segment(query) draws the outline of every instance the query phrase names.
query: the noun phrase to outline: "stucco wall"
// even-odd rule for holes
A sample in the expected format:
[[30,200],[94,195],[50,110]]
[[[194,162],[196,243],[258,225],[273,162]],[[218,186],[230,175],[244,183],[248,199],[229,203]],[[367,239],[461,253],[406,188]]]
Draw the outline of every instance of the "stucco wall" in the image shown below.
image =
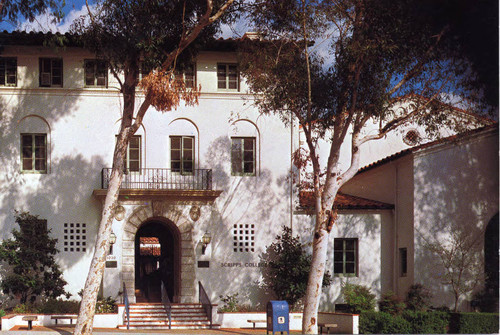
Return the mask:
[[[419,273],[414,278],[432,289],[434,296],[433,302],[438,306],[445,305],[453,308],[454,299],[449,286],[441,284],[444,271],[438,258],[427,247],[428,243],[439,243],[446,245],[454,235],[460,235],[464,242],[476,241],[470,252],[477,255],[476,262],[483,262],[484,234],[487,224],[498,211],[498,129],[474,137],[423,151],[416,155],[414,172],[415,190],[414,206],[415,210],[415,271]],[[461,301],[461,308],[466,309],[467,305],[463,300],[470,300],[470,295]]]

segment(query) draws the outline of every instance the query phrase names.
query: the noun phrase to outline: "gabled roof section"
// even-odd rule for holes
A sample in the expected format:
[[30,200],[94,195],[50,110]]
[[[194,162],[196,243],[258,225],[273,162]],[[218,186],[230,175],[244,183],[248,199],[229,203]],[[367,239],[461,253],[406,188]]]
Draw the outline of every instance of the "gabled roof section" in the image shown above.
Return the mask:
[[[355,196],[345,194],[341,193],[338,193],[335,199],[335,205],[337,209],[344,210],[348,209],[352,210],[357,209],[373,209],[377,210],[386,209],[393,209],[394,205]],[[309,209],[314,208],[315,204],[314,192],[310,191],[300,191],[299,194],[299,207],[305,209]]]
[[430,142],[417,146],[403,150],[399,152],[386,157],[361,168],[358,172],[358,174],[365,172],[374,168],[388,163],[396,160],[402,157],[419,151],[425,149],[444,144],[456,142],[465,138],[480,134],[480,133],[489,131],[494,129],[498,130],[498,123],[494,123],[489,125],[479,128],[447,137]]

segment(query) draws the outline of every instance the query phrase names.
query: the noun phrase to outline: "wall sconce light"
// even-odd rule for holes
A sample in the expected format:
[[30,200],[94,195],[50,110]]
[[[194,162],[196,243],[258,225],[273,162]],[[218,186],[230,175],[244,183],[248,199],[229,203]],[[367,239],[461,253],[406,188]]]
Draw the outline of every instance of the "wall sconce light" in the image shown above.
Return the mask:
[[116,242],[117,237],[116,236],[113,231],[112,231],[109,237],[110,246],[110,250],[109,254],[112,255],[113,253],[113,246]]
[[202,237],[202,241],[201,239],[202,245],[202,255],[205,255],[206,248],[211,241],[211,234],[207,232],[205,232],[205,233]]

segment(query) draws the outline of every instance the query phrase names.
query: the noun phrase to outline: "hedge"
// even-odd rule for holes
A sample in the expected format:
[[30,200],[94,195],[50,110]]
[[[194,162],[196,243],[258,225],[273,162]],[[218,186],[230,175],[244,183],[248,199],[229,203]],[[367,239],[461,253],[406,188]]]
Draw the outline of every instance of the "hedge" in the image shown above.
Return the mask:
[[360,333],[365,334],[424,334],[440,334],[447,333],[450,318],[448,313],[444,312],[421,312],[405,311],[403,314],[394,316],[390,314],[382,312],[362,312],[360,316],[359,325]]
[[467,334],[484,334],[499,333],[499,313],[452,313],[450,323],[450,333]]

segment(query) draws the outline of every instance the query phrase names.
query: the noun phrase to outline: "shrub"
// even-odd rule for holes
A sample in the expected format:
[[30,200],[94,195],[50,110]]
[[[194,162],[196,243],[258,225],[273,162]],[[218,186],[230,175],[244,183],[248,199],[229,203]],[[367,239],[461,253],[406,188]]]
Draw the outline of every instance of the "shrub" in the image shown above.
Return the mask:
[[[297,237],[292,237],[292,230],[284,225],[282,234],[276,236],[276,241],[266,248],[266,252],[261,257],[262,262],[266,263],[267,267],[263,268],[263,287],[268,291],[272,291],[279,300],[286,300],[292,308],[304,296],[306,291],[311,261],[311,256],[305,252],[302,244]],[[329,286],[331,282],[331,277],[328,271],[326,271],[323,280],[323,287]]]
[[55,256],[58,252],[56,246],[57,240],[50,237],[50,231],[46,226],[46,221],[40,219],[26,212],[16,212],[15,216],[15,220],[20,229],[12,231],[13,238],[4,240],[0,245],[0,261],[5,261],[8,265],[6,274],[2,276],[0,285],[3,292],[15,298],[19,298],[21,305],[29,302],[33,303],[38,297],[47,297],[56,298],[62,295],[69,297],[69,293],[64,290],[64,286],[68,283],[62,278],[62,273],[58,265],[55,260]]
[[407,311],[400,315],[396,316],[383,312],[362,312],[359,321],[359,327],[360,333],[367,334],[391,334],[395,333],[400,334],[423,334],[446,333],[447,331],[449,320],[449,314],[442,312],[421,312]]
[[385,312],[390,314],[393,315],[398,315],[402,313],[406,306],[404,302],[394,293],[394,292],[390,291],[383,295],[381,300],[379,302],[379,309],[381,312]]
[[445,312],[427,312],[409,311],[405,311],[402,316],[406,320],[408,321],[411,326],[411,333],[420,334],[440,334],[447,333],[450,318],[450,314]]
[[225,297],[221,295],[219,296],[220,300],[225,304],[217,310],[220,312],[236,312],[238,309],[238,301],[239,303],[238,297],[238,293],[236,293],[232,295],[226,295]]
[[375,309],[375,295],[371,293],[369,288],[361,285],[346,283],[343,287],[343,291],[344,301],[347,306],[348,312],[358,314],[364,311],[371,311]]
[[40,313],[47,314],[55,314],[70,313],[75,314],[79,312],[79,302],[74,300],[69,300],[55,299],[51,298],[46,300],[41,303],[39,309]]
[[498,333],[499,327],[499,313],[452,313],[450,323],[450,333],[469,334],[485,334]]
[[406,308],[410,310],[417,311],[425,311],[429,309],[430,303],[432,296],[431,292],[421,284],[415,284],[409,287],[407,294],[406,301]]
[[410,323],[401,316],[394,316],[384,312],[366,311],[360,314],[359,325],[359,329],[360,333],[365,334],[407,334],[412,333]]
[[96,304],[96,308],[95,310],[97,314],[109,313],[113,313],[117,312],[116,300],[108,296],[109,297],[102,298],[104,297],[98,297]]

